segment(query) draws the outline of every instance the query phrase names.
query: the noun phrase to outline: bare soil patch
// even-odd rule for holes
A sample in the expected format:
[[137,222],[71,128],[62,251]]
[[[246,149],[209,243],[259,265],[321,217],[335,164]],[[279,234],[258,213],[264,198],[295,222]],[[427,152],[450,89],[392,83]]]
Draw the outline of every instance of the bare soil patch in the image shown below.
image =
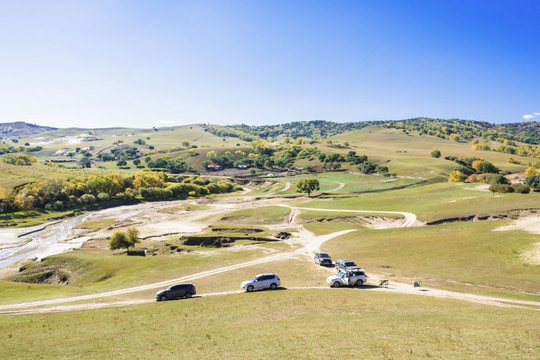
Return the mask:
[[[540,215],[536,214],[530,214],[521,217],[516,220],[514,220],[512,224],[494,229],[494,231],[511,231],[520,230],[528,232],[534,234],[540,235]],[[533,248],[526,252],[522,256],[525,261],[533,265],[540,265],[540,242],[538,242],[533,245]]]

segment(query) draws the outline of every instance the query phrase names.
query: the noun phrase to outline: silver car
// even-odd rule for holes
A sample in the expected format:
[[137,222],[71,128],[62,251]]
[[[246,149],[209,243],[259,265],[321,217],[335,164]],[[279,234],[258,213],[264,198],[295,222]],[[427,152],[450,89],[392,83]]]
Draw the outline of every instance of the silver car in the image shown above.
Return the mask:
[[257,275],[250,280],[249,281],[245,281],[241,283],[241,288],[246,290],[247,292],[251,292],[256,289],[269,289],[274,290],[281,285],[280,279],[276,274],[270,273],[262,274]]
[[353,286],[362,286],[367,280],[367,275],[363,269],[347,272],[340,272],[336,275],[328,277],[326,282],[330,287]]

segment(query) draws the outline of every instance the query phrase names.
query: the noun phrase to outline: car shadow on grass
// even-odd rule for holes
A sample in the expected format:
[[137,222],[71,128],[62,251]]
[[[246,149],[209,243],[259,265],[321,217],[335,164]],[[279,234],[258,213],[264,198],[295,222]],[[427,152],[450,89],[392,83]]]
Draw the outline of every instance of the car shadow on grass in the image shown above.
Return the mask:
[[365,285],[357,286],[352,286],[348,288],[355,289],[360,289],[358,290],[365,289],[376,289],[380,287],[376,285],[363,284]]
[[287,288],[285,287],[280,286],[273,290],[268,288],[269,289],[255,289],[251,292],[247,291],[243,291],[246,293],[252,293],[265,292],[280,291],[287,290]]

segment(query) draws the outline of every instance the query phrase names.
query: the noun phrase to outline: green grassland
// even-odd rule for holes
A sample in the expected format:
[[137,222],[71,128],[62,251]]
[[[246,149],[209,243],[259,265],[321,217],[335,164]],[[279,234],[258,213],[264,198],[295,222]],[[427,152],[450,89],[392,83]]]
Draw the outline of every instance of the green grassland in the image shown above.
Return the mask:
[[[448,176],[441,178],[439,173],[447,174],[458,166],[455,163],[444,159],[445,156],[472,156],[482,158],[491,162],[500,169],[512,172],[524,172],[526,167],[508,162],[509,156],[525,164],[532,159],[493,151],[472,151],[470,142],[457,142],[424,135],[407,134],[395,129],[386,129],[373,126],[337,135],[330,139],[335,143],[350,142],[350,148],[338,148],[332,147],[327,144],[320,144],[321,149],[327,147],[327,151],[339,152],[344,154],[351,150],[361,154],[367,155],[369,159],[387,165],[391,173],[406,176],[411,176],[427,178],[436,181],[446,180]],[[442,155],[440,159],[430,158],[430,152],[436,149],[440,150]],[[501,143],[492,143],[492,148],[497,146]]]
[[219,223],[231,223],[236,224],[240,223],[252,225],[259,224],[277,223],[282,221],[289,213],[290,209],[278,206],[271,206],[265,207],[255,209],[247,209],[234,211],[224,215],[219,219]]
[[[139,147],[133,142],[139,138],[146,141],[147,145],[140,147],[148,149],[148,145],[153,145],[157,150],[162,149],[167,149],[180,146],[183,141],[188,141],[191,145],[202,146],[219,146],[223,143],[222,139],[204,131],[202,125],[190,125],[186,126],[154,129],[116,128],[91,129],[69,128],[44,133],[20,139],[19,143],[29,142],[31,146],[43,146],[43,150],[34,154],[40,159],[49,157],[58,150],[66,148],[73,150],[77,147],[83,148],[93,146],[96,151],[103,151],[113,146],[113,142],[121,142]],[[91,134],[92,141],[86,141],[85,138]]]
[[[323,250],[329,252],[335,258],[346,258],[355,259],[358,265],[377,273],[396,279],[423,280],[424,285],[466,292],[479,292],[497,294],[507,293],[513,295],[523,293],[536,295],[535,300],[540,301],[540,266],[528,264],[523,258],[523,253],[531,249],[533,244],[538,241],[538,236],[522,231],[492,231],[508,222],[466,222],[414,228],[377,230],[363,229],[347,234],[324,245]],[[317,224],[308,224],[307,229],[317,231]]]
[[[354,289],[294,289],[298,287],[326,287],[325,278],[336,271],[314,265],[311,258],[301,255],[285,260],[277,260],[219,273],[194,280],[199,294],[238,291],[240,282],[262,272],[276,272],[282,280],[283,290],[204,297],[196,299],[73,312],[8,316],[0,315],[0,357],[8,359],[58,358],[168,358],[303,359],[329,357],[380,359],[423,358],[536,359],[540,350],[539,312],[533,309],[502,308],[445,299]],[[457,142],[373,126],[333,136],[328,144],[325,139],[315,145],[324,152],[346,154],[351,150],[368,156],[370,161],[385,165],[399,176],[393,182],[382,176],[358,174],[356,168],[343,163],[344,171],[271,178],[236,197],[298,197],[295,207],[337,209],[341,212],[302,210],[296,219],[317,236],[351,228],[357,230],[325,242],[321,248],[335,259],[349,258],[368,271],[396,281],[423,281],[424,286],[540,302],[540,266],[528,264],[522,256],[538,242],[538,235],[516,230],[501,232],[492,231],[519,216],[522,209],[540,210],[540,193],[496,195],[472,184],[446,182],[449,173],[459,165],[443,158],[452,155],[483,157],[505,171],[523,175],[526,166],[507,162],[510,156],[522,163],[537,160],[491,151],[472,151],[470,142]],[[52,256],[27,266],[35,271],[15,274],[20,277],[55,269],[68,275],[67,284],[38,284],[0,280],[0,304],[6,304],[96,293],[159,282],[240,263],[296,248],[282,241],[229,248],[208,248],[182,245],[178,235],[143,241],[138,247],[158,250],[155,256],[139,257],[107,249],[107,239],[94,239],[79,250]],[[151,154],[152,158],[168,155],[183,158],[190,164],[199,168],[208,151],[247,150],[250,144],[233,137],[218,137],[204,131],[201,125],[153,129],[94,129],[95,141],[81,141],[89,129],[64,129],[18,140],[45,147],[42,151],[30,154],[44,160],[59,149],[92,146],[103,152],[121,139],[127,145],[140,138],[148,143],[139,147],[147,153],[151,144],[156,150],[177,147],[185,140],[197,146],[198,156],[190,157],[186,150]],[[263,236],[272,233],[266,226],[285,222],[291,209],[280,206],[266,206],[212,214],[199,221],[210,222],[224,236],[244,233],[264,226]],[[115,162],[98,163],[105,168],[88,170],[0,164],[0,186],[7,189],[41,178],[77,176],[91,172],[119,171]],[[438,225],[378,230],[366,228],[357,216],[382,216],[374,213],[356,214],[346,210],[398,211],[415,213],[421,222],[449,221]],[[41,212],[33,214],[18,213],[0,216],[3,225],[34,225],[37,219],[49,221],[71,212]],[[296,181],[309,176],[318,178],[321,189],[308,198],[296,192]],[[96,299],[92,302],[153,299],[157,288],[129,294]],[[209,205],[179,204],[159,210],[170,214],[209,210]],[[79,229],[100,229],[114,224],[113,220],[80,223]],[[460,221],[470,216],[508,216],[504,221]],[[429,157],[434,148],[443,152],[440,159]],[[129,160],[126,175],[137,170]],[[341,182],[346,185],[334,194],[323,194],[335,190]],[[241,240],[235,245],[250,245],[254,242]],[[171,251],[170,244],[181,247],[183,251]],[[307,166],[306,160],[298,160],[295,166]],[[403,216],[387,214],[392,220]],[[284,191],[287,181],[293,185]]]
[[520,194],[507,194],[500,196],[484,190],[476,190],[476,184],[456,183],[442,183],[388,191],[381,193],[369,193],[354,197],[332,199],[332,201],[314,199],[302,206],[306,207],[317,208],[360,210],[395,211],[411,212],[417,215],[420,221],[433,221],[458,217],[477,216],[487,216],[491,214],[502,214],[511,210],[528,209],[538,209],[540,205],[540,193]]
[[[399,188],[413,186],[424,182],[418,179],[398,178],[392,178],[374,175],[364,175],[359,173],[339,172],[328,172],[317,174],[308,174],[289,176],[279,179],[283,181],[288,181],[295,185],[301,178],[316,178],[320,184],[320,190],[314,194],[321,192],[327,192],[331,191],[349,193],[357,193],[389,190]],[[296,186],[292,186],[287,193],[296,191]],[[346,184],[340,189],[335,191],[341,183]]]
[[0,345],[4,358],[17,359],[55,358],[116,359],[145,358],[173,359],[184,358],[209,359],[311,359],[333,357],[375,359],[425,359],[429,358],[446,359],[466,358],[487,359],[536,359],[539,349],[538,315],[522,309],[494,309],[485,306],[455,301],[394,294],[369,292],[350,289],[328,290],[283,290],[231,295],[106,309],[39,315],[3,316],[0,320]]
[[31,211],[0,214],[0,227],[26,227],[38,225],[49,222],[55,221],[63,218],[70,217],[76,215],[76,212],[72,211],[60,211],[38,210]]
[[[30,284],[7,281],[0,281],[0,301],[5,302],[68,296],[74,296],[135,286],[177,278],[199,272],[251,260],[260,257],[265,253],[265,249],[280,248],[280,244],[269,243],[257,248],[248,248],[236,251],[221,250],[209,248],[191,247],[197,249],[197,253],[181,252],[177,253],[143,257],[135,256],[127,256],[118,252],[114,253],[108,250],[99,250],[87,249],[51,256],[44,261],[30,264],[31,268],[35,266],[37,275],[41,271],[53,268],[61,269],[70,275],[68,285]],[[21,279],[22,275],[16,274],[13,279]],[[142,246],[148,245],[143,242]]]

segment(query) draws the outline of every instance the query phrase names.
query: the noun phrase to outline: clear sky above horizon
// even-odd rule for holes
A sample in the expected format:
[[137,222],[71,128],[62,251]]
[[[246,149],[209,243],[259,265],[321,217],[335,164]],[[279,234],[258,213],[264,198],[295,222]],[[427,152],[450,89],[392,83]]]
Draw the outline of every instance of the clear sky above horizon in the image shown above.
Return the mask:
[[540,2],[524,0],[372,1],[241,1],[124,1],[116,0],[70,1],[0,0],[0,122],[24,121],[58,127],[145,127],[202,123],[225,124],[269,124],[319,119],[337,122],[402,119],[417,117],[459,118],[501,123],[540,119]]

